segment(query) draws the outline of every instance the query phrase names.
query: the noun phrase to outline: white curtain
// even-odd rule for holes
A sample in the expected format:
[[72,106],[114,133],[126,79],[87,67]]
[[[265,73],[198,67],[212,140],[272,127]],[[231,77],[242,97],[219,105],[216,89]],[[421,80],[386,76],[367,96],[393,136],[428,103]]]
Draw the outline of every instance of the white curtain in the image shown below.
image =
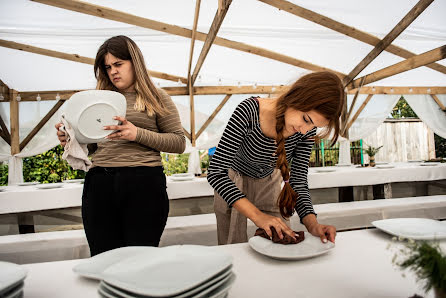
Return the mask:
[[[400,94],[395,95],[381,94],[375,94],[367,104],[349,130],[349,139],[351,142],[366,138],[368,136],[376,130],[384,121],[389,115],[401,96]],[[368,95],[366,94],[359,94],[357,100],[350,117],[350,120],[366,99]],[[348,95],[347,97],[348,107],[350,107],[354,95]]]
[[[442,111],[439,106],[430,95],[425,95],[422,94],[418,95],[404,95],[404,97],[410,106],[420,119],[436,134],[442,137],[442,138],[446,138],[446,112]],[[445,93],[440,95],[437,95],[438,99],[446,106],[446,97]]]
[[[46,151],[60,144],[56,135],[55,124],[59,122],[62,112],[60,108],[48,121],[33,138],[22,150],[21,152],[12,156],[10,147],[2,138],[0,141],[0,161],[8,160],[8,184],[11,185],[23,182],[23,158],[36,155]],[[20,141],[22,141],[40,121],[55,104],[57,101],[45,101],[41,102],[19,102],[19,131]],[[9,111],[9,103],[2,103],[0,106],[0,115],[9,129],[10,118]]]

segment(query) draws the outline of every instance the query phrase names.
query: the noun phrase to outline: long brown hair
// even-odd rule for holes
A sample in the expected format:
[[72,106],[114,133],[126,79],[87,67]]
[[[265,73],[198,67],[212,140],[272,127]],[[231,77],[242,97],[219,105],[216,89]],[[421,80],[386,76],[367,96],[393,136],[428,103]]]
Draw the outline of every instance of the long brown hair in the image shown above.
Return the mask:
[[280,169],[285,184],[278,198],[278,204],[281,215],[285,218],[289,218],[294,213],[294,208],[297,202],[298,195],[290,185],[289,180],[290,175],[289,166],[286,158],[285,143],[283,132],[285,125],[285,111],[289,108],[304,112],[315,110],[328,120],[329,124],[325,130],[319,137],[323,138],[326,137],[333,131],[333,136],[331,145],[335,144],[340,132],[340,117],[343,109],[344,101],[344,90],[342,82],[338,76],[332,72],[323,71],[308,74],[300,78],[284,93],[277,99],[276,122],[276,140],[277,146],[276,155],[278,156],[277,163],[277,168]]
[[134,41],[128,37],[120,35],[110,38],[103,43],[98,50],[94,65],[94,70],[97,81],[96,89],[103,90],[108,90],[119,91],[111,82],[106,71],[104,62],[106,54],[109,53],[118,58],[124,60],[129,60],[132,62],[135,73],[135,81],[136,101],[134,107],[136,111],[146,111],[149,116],[153,115],[154,113],[162,115],[166,114],[167,111],[161,99],[161,95],[150,78],[148,74],[142,53]]

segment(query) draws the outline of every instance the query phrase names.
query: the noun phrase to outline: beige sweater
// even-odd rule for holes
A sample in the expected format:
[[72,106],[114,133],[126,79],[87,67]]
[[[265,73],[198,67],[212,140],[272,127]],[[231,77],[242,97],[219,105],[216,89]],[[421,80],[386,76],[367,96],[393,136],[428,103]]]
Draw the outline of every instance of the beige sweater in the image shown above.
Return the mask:
[[93,166],[110,167],[162,166],[160,152],[181,153],[185,150],[185,138],[178,112],[175,105],[168,94],[163,90],[159,90],[164,104],[168,111],[167,116],[162,116],[158,115],[148,116],[146,112],[139,112],[134,109],[134,105],[136,101],[136,93],[132,92],[127,93],[123,93],[127,101],[126,119],[132,123],[137,127],[137,133],[135,141],[119,140],[115,140],[97,144],[97,149],[92,156]]

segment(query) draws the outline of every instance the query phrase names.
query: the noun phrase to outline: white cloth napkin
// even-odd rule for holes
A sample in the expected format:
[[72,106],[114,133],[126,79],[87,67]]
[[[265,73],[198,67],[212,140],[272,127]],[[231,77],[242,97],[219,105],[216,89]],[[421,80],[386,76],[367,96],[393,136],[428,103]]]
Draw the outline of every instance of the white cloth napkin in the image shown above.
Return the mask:
[[62,158],[68,162],[73,169],[87,171],[89,170],[92,164],[88,157],[88,153],[87,144],[79,144],[75,137],[75,133],[70,124],[66,121],[63,115],[61,121],[64,126],[58,129],[65,131],[67,136],[67,140]]

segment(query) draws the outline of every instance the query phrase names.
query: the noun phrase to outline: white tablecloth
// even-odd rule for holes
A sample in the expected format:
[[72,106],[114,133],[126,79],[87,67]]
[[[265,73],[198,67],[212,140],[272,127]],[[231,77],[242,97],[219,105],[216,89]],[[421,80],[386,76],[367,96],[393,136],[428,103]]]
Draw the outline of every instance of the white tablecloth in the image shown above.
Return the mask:
[[[396,182],[425,181],[441,180],[446,179],[446,163],[435,166],[421,166],[417,164],[407,163],[396,163],[394,168],[389,169],[346,167],[332,167],[337,171],[326,173],[320,173],[316,172],[318,168],[310,168],[308,177],[310,189],[352,186],[371,185]],[[0,214],[27,212],[54,209],[77,207],[81,206],[81,198],[83,185],[79,184],[66,184],[63,188],[43,190],[38,189],[34,186],[8,186],[6,191],[0,192]],[[206,178],[195,178],[190,181],[172,181],[169,176],[167,179],[167,192],[170,199],[177,199],[204,196],[213,196],[214,192],[212,188],[208,183]]]
[[[433,293],[424,294],[421,286],[417,284],[413,274],[409,272],[403,277],[400,270],[392,265],[393,251],[386,248],[392,237],[377,230],[361,230],[359,231],[343,232],[338,234],[335,248],[327,254],[315,258],[298,261],[278,261],[261,255],[252,250],[247,243],[214,247],[218,250],[227,252],[233,256],[233,270],[237,276],[236,280],[229,293],[229,298],[239,298],[254,297],[258,298],[285,297],[355,297],[409,297],[417,293],[425,297],[433,297]],[[50,297],[79,298],[97,297],[98,282],[80,277],[73,273],[71,268],[83,260],[65,261],[24,265],[28,270],[28,276],[25,281],[25,297],[31,298],[38,297]],[[442,249],[446,249],[446,242],[442,241],[441,245]]]

